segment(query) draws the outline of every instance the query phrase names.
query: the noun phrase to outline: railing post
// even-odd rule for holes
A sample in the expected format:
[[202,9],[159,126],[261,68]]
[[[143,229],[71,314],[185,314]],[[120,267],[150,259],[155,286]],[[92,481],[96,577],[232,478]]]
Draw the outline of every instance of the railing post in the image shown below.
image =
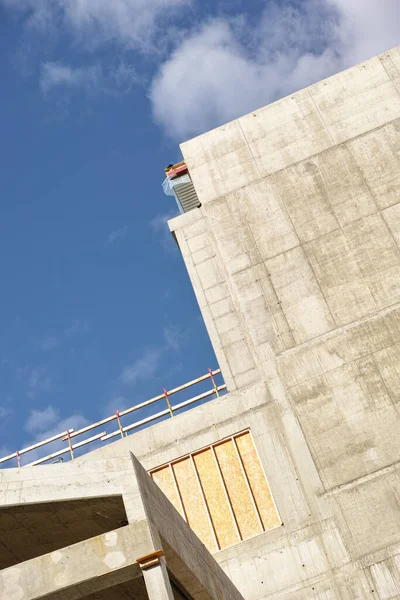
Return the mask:
[[21,466],[20,455],[18,450],[16,451],[16,455],[18,466],[19,469]]
[[118,410],[116,410],[116,416],[118,423],[119,428],[121,435],[122,439],[124,436],[124,434],[123,429],[121,425],[120,419],[120,415]]
[[213,386],[217,397],[219,397],[219,393],[218,388],[215,382],[212,371],[209,367],[208,370]]
[[171,405],[169,401],[168,394],[165,388],[163,388],[164,395],[166,400],[167,404],[171,417],[175,416],[173,414],[173,413]]
[[69,446],[70,453],[71,455],[71,459],[74,460],[74,454],[69,430],[67,430],[67,438]]

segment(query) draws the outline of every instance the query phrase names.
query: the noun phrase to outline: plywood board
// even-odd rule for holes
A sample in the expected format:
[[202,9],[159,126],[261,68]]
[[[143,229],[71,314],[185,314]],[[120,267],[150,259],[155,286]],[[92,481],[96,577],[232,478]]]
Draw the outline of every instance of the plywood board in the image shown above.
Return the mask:
[[258,455],[250,432],[247,432],[236,437],[236,442],[253,494],[265,530],[271,529],[280,525],[281,523],[271,495]]
[[153,479],[183,518],[185,518],[178,495],[175,484],[173,479],[173,475],[170,467],[168,465],[150,474]]
[[215,446],[215,450],[221,469],[241,535],[243,539],[259,534],[262,530],[258,520],[256,511],[253,505],[251,496],[245,480],[237,453],[232,440],[228,440]]
[[186,458],[172,465],[176,477],[177,483],[185,510],[188,523],[196,534],[210,551],[214,551],[218,550],[213,534],[201,493],[192,462],[190,458]]
[[240,541],[226,495],[221,478],[212,450],[210,448],[194,455],[194,460],[204,492],[220,548],[231,545]]

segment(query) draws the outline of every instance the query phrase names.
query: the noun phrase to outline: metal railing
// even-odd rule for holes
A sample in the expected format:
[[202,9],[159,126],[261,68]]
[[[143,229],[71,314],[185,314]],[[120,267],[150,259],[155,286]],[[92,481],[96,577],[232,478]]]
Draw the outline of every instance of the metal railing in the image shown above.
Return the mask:
[[[226,390],[226,384],[216,385],[215,376],[222,374],[220,369],[212,370],[208,368],[208,373],[171,390],[163,389],[163,393],[146,401],[121,411],[116,410],[115,414],[76,431],[72,428],[15,452],[0,459],[0,464],[16,458],[18,467],[38,465],[63,456],[68,453],[73,461],[75,457],[74,451],[96,441],[105,442],[119,436],[123,438],[130,432],[146,425],[158,419],[168,416],[173,417],[175,412],[186,408],[191,405],[214,395],[218,397],[222,391]],[[194,397],[174,405],[170,403],[170,397],[191,387],[207,380],[211,380],[212,388]],[[125,426],[122,425],[121,419],[127,415],[162,401],[166,402],[167,408],[149,415],[144,418]],[[66,442],[66,446],[47,455],[36,459],[22,466],[20,457],[30,452],[36,452],[46,445],[59,442]],[[113,422],[117,423],[117,429],[111,432],[103,431],[76,443],[72,443],[76,437]]]

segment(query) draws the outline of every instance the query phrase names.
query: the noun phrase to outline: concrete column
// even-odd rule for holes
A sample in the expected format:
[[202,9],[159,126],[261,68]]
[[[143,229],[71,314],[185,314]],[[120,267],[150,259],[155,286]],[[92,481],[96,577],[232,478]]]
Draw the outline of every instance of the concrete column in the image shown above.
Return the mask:
[[143,569],[143,574],[149,600],[174,600],[174,596],[170,582],[166,566],[164,560],[161,560],[153,566]]

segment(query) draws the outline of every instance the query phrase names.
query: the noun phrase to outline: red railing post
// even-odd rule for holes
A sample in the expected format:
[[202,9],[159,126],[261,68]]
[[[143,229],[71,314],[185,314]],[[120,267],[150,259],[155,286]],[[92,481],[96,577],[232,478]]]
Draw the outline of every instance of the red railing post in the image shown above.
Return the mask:
[[218,388],[216,384],[214,379],[212,370],[209,367],[208,370],[213,386],[217,397],[219,397],[219,393]]

